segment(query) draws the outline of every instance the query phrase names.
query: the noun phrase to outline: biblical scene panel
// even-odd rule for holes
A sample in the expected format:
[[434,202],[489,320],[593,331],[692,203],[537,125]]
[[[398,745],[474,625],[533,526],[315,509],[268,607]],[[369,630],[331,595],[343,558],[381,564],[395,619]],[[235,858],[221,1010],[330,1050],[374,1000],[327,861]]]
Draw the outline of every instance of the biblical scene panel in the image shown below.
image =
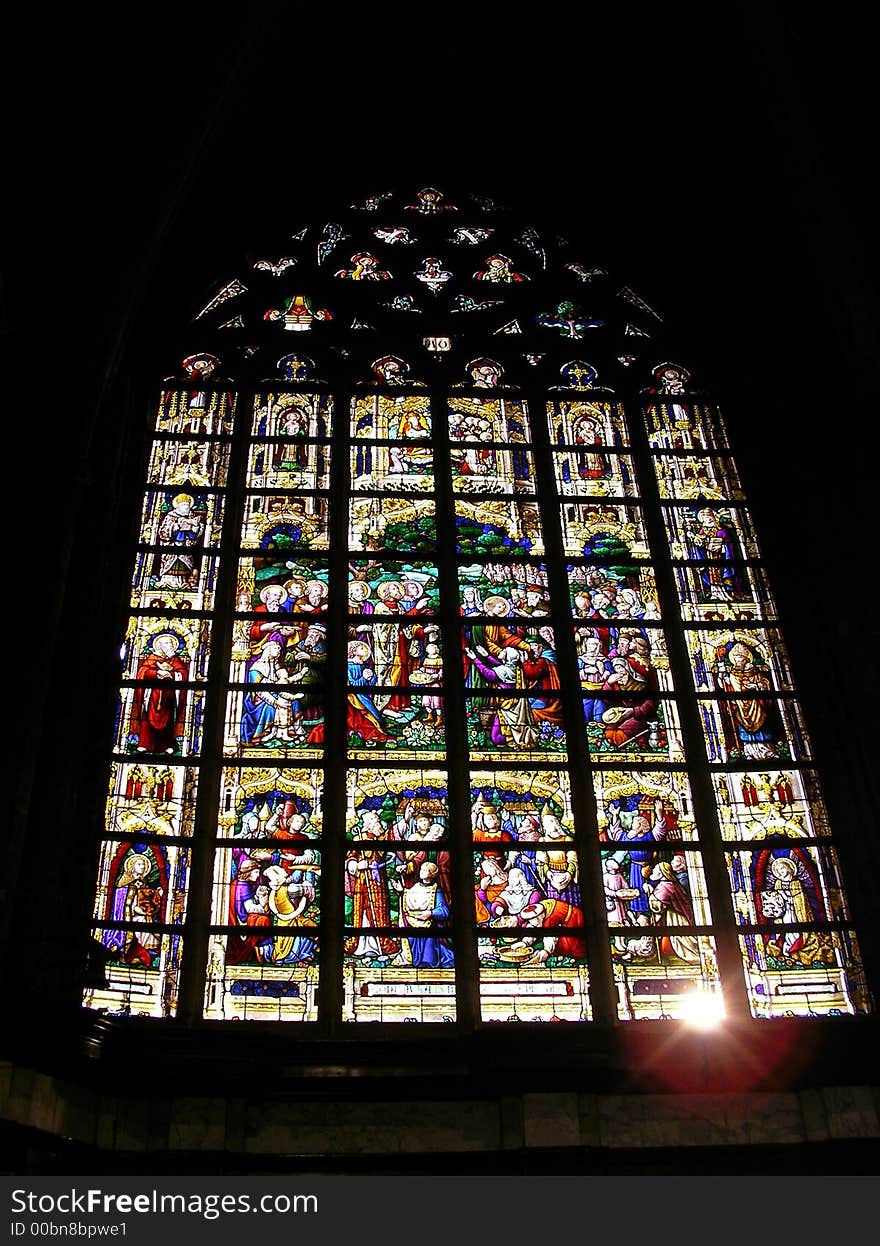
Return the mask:
[[346,837],[355,840],[384,839],[402,841],[437,842],[446,838],[448,829],[448,788],[446,771],[429,769],[394,770],[373,767],[348,770],[347,788]]
[[[227,939],[226,964],[302,964],[314,958],[321,897],[321,853],[313,843],[285,839],[281,841],[250,840],[246,843],[219,847],[215,857],[212,902],[212,920],[215,925],[242,928]],[[282,947],[288,931],[292,937],[289,948]]]
[[562,1019],[589,1020],[589,1011],[583,1008],[580,968],[586,973],[587,952],[582,908],[570,901],[543,896],[531,899],[518,914],[503,913],[490,917],[478,934],[482,1011],[484,1020],[496,1014],[503,1001],[509,1012],[498,1020],[537,1018],[551,1020],[553,1012]]
[[588,748],[598,764],[607,763],[616,759],[647,761],[654,763],[685,761],[683,743],[676,702],[647,690],[631,696],[617,691],[605,691],[602,696],[605,706],[598,719],[586,715],[596,713],[595,698],[585,697],[586,736]]
[[248,684],[247,692],[241,695],[241,730],[239,734],[243,744],[302,743],[312,727],[323,718],[317,708],[321,701],[327,652],[327,625],[318,619],[303,618],[294,623],[253,621],[247,644],[234,643],[228,683]]
[[382,440],[392,440],[400,442],[431,442],[431,411],[430,396],[423,394],[400,394],[393,396],[372,394],[353,398],[351,406],[351,435],[353,439]]
[[607,501],[603,503],[565,503],[561,508],[562,534],[565,554],[574,558],[594,558],[598,561],[613,563],[620,559],[640,561],[650,559],[641,508]]
[[724,839],[749,841],[776,838],[797,839],[829,836],[830,832],[827,815],[816,775],[810,771],[780,770],[770,768],[764,771],[712,775],[721,832]]
[[549,844],[558,841],[570,844],[573,838],[573,819],[569,778],[567,772],[554,769],[524,771],[497,769],[471,770],[470,780],[472,834],[475,843],[504,845],[504,854],[510,853],[512,864],[522,867],[520,842]]
[[696,840],[699,836],[694,817],[693,801],[687,774],[668,771],[629,771],[596,768],[592,771],[600,842],[624,844],[641,849],[657,849],[669,844]]
[[[173,553],[181,565],[173,571],[178,580],[189,582],[195,553],[206,548],[215,548],[219,545],[223,519],[224,501],[222,496],[198,490],[172,490],[165,491],[148,491],[144,498],[139,538],[142,544],[167,547],[169,556]],[[168,574],[173,565],[170,561],[161,574]]]
[[[318,985],[318,940],[299,930],[296,934],[272,934],[263,947],[263,962],[237,963],[227,961],[227,948],[236,947],[241,935],[216,933],[211,938],[205,987],[204,1018],[212,1020],[243,1021],[294,1021],[313,1022],[318,1019],[317,997]],[[292,958],[297,949],[310,948],[310,954],[298,961]]]
[[97,927],[92,931],[92,938],[103,945],[109,957],[105,967],[106,986],[87,988],[83,995],[83,1007],[104,1012],[109,1016],[135,1016],[170,1017],[176,1014],[183,940],[179,934],[161,933],[143,929],[137,932],[123,932]]
[[602,862],[606,917],[609,927],[622,928],[613,938],[612,949],[622,955],[627,951],[625,937],[643,935],[647,929],[712,924],[701,854],[697,852],[664,847],[629,844],[602,851]]
[[121,651],[124,678],[142,680],[159,686],[206,679],[210,650],[211,625],[210,621],[178,615],[158,616],[133,616],[129,618]]
[[739,628],[734,629],[685,630],[685,638],[693,666],[694,681],[697,689],[741,693],[794,690],[787,653],[781,634],[777,629]]
[[[354,933],[346,938],[345,951],[350,956],[389,964],[400,954],[400,938],[381,938],[371,932],[390,928],[429,929],[446,927],[451,923],[452,895],[449,851],[442,849],[406,848],[398,842],[384,844],[371,839],[369,844],[350,848],[345,857],[345,927]],[[422,967],[441,967],[426,960]],[[392,956],[391,962],[385,962],[385,956]]]
[[658,928],[634,929],[623,938],[625,950],[619,950],[617,936],[611,944],[614,978],[618,993],[618,1017],[622,1022],[646,1019],[678,1019],[695,1021],[723,1016],[723,1004],[714,940],[709,936],[697,934],[670,922],[662,933]]
[[557,399],[547,405],[548,424],[551,442],[555,445],[569,447],[592,447],[601,446],[611,448],[630,445],[623,409],[618,404],[608,401]]
[[330,448],[327,444],[290,441],[254,442],[248,449],[247,487],[254,489],[309,490],[329,488]]
[[448,432],[453,451],[456,443],[468,443],[476,445],[484,445],[488,443],[526,443],[531,441],[526,405],[524,401],[507,397],[473,397],[455,396],[448,401]]
[[197,771],[190,767],[138,760],[134,762],[112,762],[106,812],[106,829],[111,833],[190,837],[193,833],[195,807],[197,792]]
[[[447,929],[450,923],[452,899],[449,852],[444,850],[412,849],[378,842],[350,849],[345,860],[344,1018],[348,1020],[442,1020],[454,1017],[454,953]],[[371,816],[361,828],[370,839],[377,831]]]
[[324,728],[324,709],[323,692],[320,687],[273,682],[274,675],[281,673],[277,667],[264,681],[257,667],[258,662],[267,667],[272,661],[272,646],[277,643],[269,641],[248,673],[254,685],[251,690],[233,689],[228,694],[224,729],[223,756],[232,758],[237,757],[319,758],[323,752]]
[[[542,935],[540,927],[524,928],[521,933],[513,935],[501,928],[478,936],[480,1017],[483,1022],[509,1023],[524,1022],[582,1022],[591,1020],[588,970],[580,939],[560,926],[547,926],[548,933]],[[549,921],[556,921],[556,915],[550,914]]]
[[412,493],[432,493],[435,487],[434,468],[434,450],[430,443],[409,442],[379,443],[368,441],[358,441],[350,448],[350,474],[351,488],[356,491]]
[[446,746],[443,702],[440,696],[408,690],[372,692],[372,682],[364,676],[362,666],[366,647],[352,641],[349,646],[349,686],[347,700],[348,755],[353,760],[372,760],[377,753],[398,761],[418,760],[426,755],[444,755]]
[[217,833],[219,837],[241,840],[276,839],[295,843],[318,838],[322,830],[324,778],[322,770],[285,765],[283,767],[263,766],[225,767],[222,774]]
[[387,551],[392,558],[395,554],[432,553],[437,544],[435,506],[433,498],[366,496],[350,498],[348,534],[349,547],[353,550],[374,551]]
[[737,697],[722,701],[699,699],[699,711],[710,762],[800,761],[811,758],[811,750],[798,705],[792,700],[785,701],[767,697]]
[[507,493],[533,495],[536,491],[534,460],[531,450],[503,448],[482,443],[470,445],[461,441],[450,446],[450,459],[453,491],[457,494],[503,494]]
[[[348,612],[353,615],[396,615],[435,614],[439,608],[439,580],[437,567],[431,563],[415,561],[396,562],[384,560],[353,560],[349,562],[348,579]],[[360,625],[354,619],[349,623],[356,635],[360,636]]]
[[329,395],[316,393],[281,393],[269,392],[255,396],[252,429],[253,437],[272,437],[325,439],[332,433],[332,400]]
[[174,434],[229,434],[233,431],[234,415],[234,395],[221,392],[167,390],[162,396],[158,409],[155,427],[156,431]]
[[792,844],[776,845],[728,853],[727,861],[734,906],[739,924],[808,924],[825,921],[846,921],[848,916],[841,884],[836,854],[829,845],[818,848]]
[[[738,564],[745,558],[760,558],[760,552],[749,512],[743,507],[734,508],[721,505],[696,505],[692,506],[663,506],[662,512],[668,536],[672,558],[705,563],[705,583],[707,592],[714,591],[720,600],[749,600],[746,589],[736,578],[741,573]],[[727,590],[721,595],[719,589]]]
[[731,565],[707,564],[703,567],[677,566],[673,568],[676,579],[682,616],[685,621],[728,621],[732,622],[776,618],[776,610],[764,570],[758,566]]
[[554,473],[558,492],[563,495],[638,497],[638,488],[631,457],[597,449],[574,448],[553,453]]
[[589,694],[582,699],[588,721],[602,721],[605,710],[611,705],[643,706],[644,714],[649,716],[652,707],[647,703],[661,694],[674,691],[664,633],[656,627],[610,625],[594,626],[575,626],[574,633],[581,687]]
[[535,720],[561,725],[563,720],[562,705],[559,692],[561,684],[558,668],[554,633],[552,627],[517,621],[512,626],[493,620],[489,622],[468,624],[462,628],[463,656],[463,669],[466,687],[476,690],[510,688],[530,691],[531,710]]
[[543,842],[529,838],[527,831],[526,838],[503,848],[487,839],[473,857],[474,914],[477,926],[509,931],[527,926],[531,918],[536,916],[535,907],[544,900],[558,900],[574,907],[582,919],[583,903],[577,855],[572,844],[559,838]]
[[[411,617],[406,623],[384,622],[386,616],[375,614],[369,622],[357,623],[352,627],[348,651],[350,680],[397,689],[414,686],[422,688],[441,688],[443,681],[443,663],[440,638],[440,625],[429,617]],[[384,705],[386,712],[405,708],[405,698],[394,696]]]
[[458,566],[460,613],[465,617],[486,615],[500,618],[515,616],[519,618],[546,618],[550,612],[550,601],[547,570],[545,563],[493,562],[481,562]]
[[130,602],[132,608],[159,611],[207,611],[213,609],[219,559],[194,551],[181,555],[180,551],[160,549],[155,551],[140,551],[136,554]]
[[167,757],[197,755],[201,748],[205,693],[158,676],[155,684],[146,683],[136,688],[123,688],[118,697],[114,741],[114,750],[137,756],[155,754]]
[[505,558],[544,554],[544,549],[540,515],[536,504],[503,499],[485,499],[474,501],[455,498],[456,552],[466,558],[482,555]]
[[643,619],[652,620],[660,618],[654,571],[650,565],[635,563],[627,546],[610,538],[600,537],[590,543],[593,550],[602,552],[603,562],[587,564],[568,564],[566,568],[572,612],[577,620]]
[[729,444],[723,417],[716,406],[707,403],[688,401],[655,402],[646,408],[645,417],[649,443],[652,448],[663,450],[696,450],[727,449]]
[[509,663],[494,668],[495,679],[486,685],[484,692],[466,694],[466,714],[468,741],[471,759],[498,762],[530,759],[551,760],[566,752],[566,738],[562,725],[554,722],[552,716],[540,716],[546,708],[546,695],[538,689],[533,695],[518,691],[516,663]]
[[653,460],[660,498],[677,499],[738,500],[744,497],[734,460],[728,456],[684,454],[655,456]]
[[[266,631],[270,620],[274,618],[283,623],[288,615],[323,614],[327,607],[329,572],[326,560],[285,557],[284,550],[261,556],[241,558],[238,565],[236,589],[236,610],[261,616],[262,630]],[[241,624],[249,631],[250,624]]]
[[326,496],[254,493],[246,496],[241,537],[241,544],[246,549],[257,549],[275,553],[289,553],[293,557],[300,551],[329,549],[328,502]]
[[147,480],[151,485],[184,486],[190,489],[213,488],[226,485],[227,481],[230,447],[227,441],[163,440],[152,443],[147,475]]
[[159,941],[157,935],[147,932],[147,927],[181,924],[184,920],[189,866],[189,846],[141,838],[128,838],[123,840],[104,840],[101,845],[99,870],[94,906],[95,921],[127,923],[132,929],[124,931],[105,931],[100,941],[124,963],[150,966],[154,963]]
[[761,1019],[801,1016],[834,1016],[869,1012],[871,1008],[857,941],[853,931],[822,931],[788,928],[780,931],[757,932],[741,935],[739,941],[752,1016]]

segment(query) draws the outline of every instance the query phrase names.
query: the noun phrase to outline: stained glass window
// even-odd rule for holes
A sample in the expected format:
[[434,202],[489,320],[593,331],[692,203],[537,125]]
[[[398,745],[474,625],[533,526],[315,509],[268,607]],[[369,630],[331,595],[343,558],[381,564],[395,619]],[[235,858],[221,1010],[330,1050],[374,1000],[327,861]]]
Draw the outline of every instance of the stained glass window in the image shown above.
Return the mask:
[[356,198],[331,222],[290,233],[249,265],[247,286],[231,275],[193,319],[175,371],[156,386],[128,613],[121,627],[117,714],[111,728],[105,824],[98,839],[93,931],[108,960],[106,985],[87,989],[86,1006],[111,1013],[225,1022],[296,1022],[323,1036],[409,1022],[459,1026],[562,1022],[577,1027],[687,1018],[706,1009],[759,1018],[866,1013],[869,1003],[834,839],[758,539],[720,408],[667,346],[665,319],[641,296],[534,223],[516,224],[490,200],[428,188]]

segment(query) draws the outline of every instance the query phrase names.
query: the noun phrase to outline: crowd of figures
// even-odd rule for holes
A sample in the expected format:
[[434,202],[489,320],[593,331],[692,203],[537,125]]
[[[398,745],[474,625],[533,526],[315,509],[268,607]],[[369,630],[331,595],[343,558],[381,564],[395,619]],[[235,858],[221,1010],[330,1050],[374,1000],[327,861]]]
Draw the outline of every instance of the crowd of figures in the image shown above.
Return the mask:
[[321,858],[316,843],[317,830],[305,805],[291,797],[279,802],[264,824],[253,807],[242,814],[235,844],[229,849],[228,912],[219,914],[228,924],[244,928],[241,934],[229,934],[226,944],[226,965],[256,964],[286,966],[309,964],[316,959],[320,890]]

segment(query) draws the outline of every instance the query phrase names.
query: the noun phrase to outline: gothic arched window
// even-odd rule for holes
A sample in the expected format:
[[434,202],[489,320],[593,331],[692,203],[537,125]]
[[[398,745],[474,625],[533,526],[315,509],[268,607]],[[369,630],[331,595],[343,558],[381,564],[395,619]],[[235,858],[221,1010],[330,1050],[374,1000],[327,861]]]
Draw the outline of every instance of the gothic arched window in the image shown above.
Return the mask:
[[220,1021],[299,1021],[331,1034],[350,1023],[622,1022],[731,1013],[759,1018],[867,1012],[869,1005],[832,839],[759,547],[718,405],[701,390],[694,364],[668,347],[662,315],[579,246],[519,224],[490,200],[424,188],[410,195],[377,194],[247,260],[194,314],[179,370],[158,386],[127,627],[94,916],[108,981],[86,991],[86,1006],[111,1013]]

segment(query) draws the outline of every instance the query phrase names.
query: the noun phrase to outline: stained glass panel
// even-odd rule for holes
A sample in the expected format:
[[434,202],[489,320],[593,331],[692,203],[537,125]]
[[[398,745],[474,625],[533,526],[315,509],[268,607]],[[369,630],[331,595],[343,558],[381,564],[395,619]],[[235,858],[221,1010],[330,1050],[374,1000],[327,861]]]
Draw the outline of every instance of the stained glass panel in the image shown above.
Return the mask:
[[752,1016],[763,1019],[776,1018],[834,1016],[868,1012],[870,1007],[856,936],[851,930],[831,931],[787,928],[783,930],[741,935],[739,941]]
[[811,771],[781,770],[770,767],[766,770],[714,775],[713,780],[722,835],[725,839],[749,841],[773,838],[799,839],[827,836],[830,832],[816,774]]
[[811,751],[799,708],[794,701],[766,697],[734,697],[721,701],[700,699],[699,709],[709,760],[714,763],[750,761],[797,761],[811,758]]
[[698,455],[666,455],[654,457],[654,466],[660,498],[702,499],[714,501],[737,500],[744,497],[734,462],[730,457]]
[[192,836],[198,777],[195,769],[161,762],[157,763],[140,759],[134,762],[120,761],[112,763],[106,811],[106,829],[113,833],[188,837]]
[[537,505],[510,500],[492,499],[472,501],[455,498],[456,552],[466,558],[484,555],[507,557],[526,557],[532,554],[541,556],[544,552],[540,514]]
[[349,510],[348,543],[350,549],[358,551],[386,551],[393,557],[395,553],[433,553],[437,543],[435,503],[433,499],[371,496],[350,499]]
[[329,548],[328,518],[328,502],[326,497],[309,495],[298,496],[284,493],[265,494],[253,493],[247,497],[241,535],[241,545],[247,549],[256,549],[279,553],[288,551],[293,555],[310,550],[325,550]]
[[594,557],[601,561],[623,558],[648,559],[650,556],[641,508],[608,501],[604,503],[566,503],[560,510],[565,555],[575,558]]
[[548,404],[547,410],[551,442],[555,445],[567,447],[606,447],[611,448],[630,445],[630,443],[622,407],[615,403],[606,401],[558,399]]
[[329,395],[313,392],[280,393],[271,392],[258,395],[255,399],[251,433],[254,437],[267,438],[290,438],[296,440],[304,438],[326,439],[332,433],[332,401]]
[[620,1020],[635,1021],[642,1019],[702,1019],[710,1009],[716,1016],[723,1015],[723,1003],[714,940],[708,936],[694,933],[670,923],[667,933],[640,933],[624,939],[626,950],[621,952],[612,947],[615,983],[618,991],[618,1016]]
[[148,468],[148,481],[152,484],[185,486],[190,489],[219,487],[226,484],[229,464],[230,446],[228,442],[213,441],[167,440],[153,442]]

